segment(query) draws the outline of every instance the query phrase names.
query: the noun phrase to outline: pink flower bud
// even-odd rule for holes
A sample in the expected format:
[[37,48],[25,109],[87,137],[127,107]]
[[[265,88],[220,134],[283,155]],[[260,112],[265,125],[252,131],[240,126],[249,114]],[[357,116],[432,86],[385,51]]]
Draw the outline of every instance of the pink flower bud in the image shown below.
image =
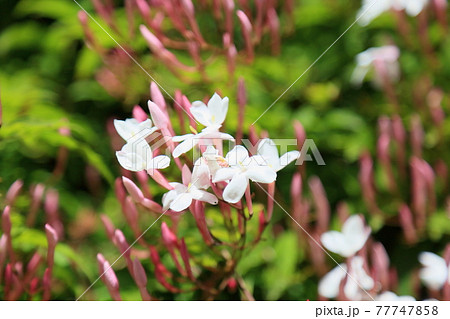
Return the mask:
[[140,106],[136,105],[136,107],[135,105],[132,111],[133,117],[133,119],[134,117],[137,121],[142,122],[146,121],[148,118],[147,114],[145,112]]
[[185,243],[184,239],[182,237],[180,245],[180,252],[185,268],[187,272],[188,277],[193,281],[195,281],[195,277],[193,275],[189,259],[190,259],[186,244]]
[[115,237],[116,243],[121,253],[125,255],[124,256],[128,257],[130,256],[130,252],[129,245],[127,242],[125,237],[122,231],[121,231],[117,229],[115,231]]
[[330,212],[330,208],[328,200],[326,196],[325,190],[319,178],[317,177],[312,177],[309,181],[309,186],[311,190],[312,195],[316,209],[317,223],[317,230],[319,234],[321,234],[326,231],[327,231],[329,222]]
[[167,106],[163,95],[158,86],[155,82],[151,82],[150,88],[151,98],[154,103],[157,104],[162,111],[167,114]]
[[254,48],[251,35],[252,31],[252,26],[250,21],[247,16],[243,11],[239,10],[236,13],[240,22],[243,36],[246,45],[246,49],[249,62],[250,61],[252,61],[254,57]]
[[59,203],[59,195],[57,191],[51,189],[47,191],[47,192],[44,206],[45,210],[48,215],[53,217],[57,214]]
[[124,213],[128,222],[135,233],[139,236],[138,219],[138,211],[133,201],[130,197],[127,197],[124,208]]
[[243,130],[245,114],[245,109],[247,102],[247,98],[245,84],[244,80],[241,76],[238,83],[237,97],[237,101],[239,109],[238,110],[238,124],[236,138],[238,144],[241,140],[243,136]]
[[105,228],[107,236],[112,242],[115,238],[114,239],[115,228],[113,224],[109,218],[105,215],[104,214],[100,215],[101,220]]
[[37,269],[41,261],[41,256],[37,251],[36,254],[35,252],[27,265],[27,277],[33,276]]
[[177,246],[177,238],[175,234],[171,231],[165,222],[163,222],[161,226],[162,236],[163,239],[167,247],[168,246]]
[[422,156],[422,147],[424,139],[424,133],[420,118],[418,115],[416,115],[412,117],[411,122],[411,144],[413,149],[413,153],[416,157],[421,158]]
[[130,195],[133,199],[134,201],[138,202],[138,203],[143,201],[145,197],[144,196],[142,192],[139,188],[134,182],[129,179],[125,177],[122,177],[123,184]]
[[144,268],[138,258],[135,258],[133,261],[134,277],[136,283],[138,287],[143,288],[145,288],[147,284],[147,277]]
[[[168,128],[170,120],[169,119],[162,109],[158,105],[153,102],[149,100],[148,103],[148,107],[153,121],[156,127],[157,127],[162,130]],[[164,131],[163,134],[167,134]]]
[[375,276],[375,280],[379,281],[384,289],[389,289],[389,265],[390,261],[386,251],[384,247],[381,243],[374,243],[373,246],[372,263],[374,270]]
[[58,236],[54,228],[48,224],[46,224],[45,227],[46,235],[49,246],[50,247],[54,248],[55,247],[58,240]]
[[20,191],[23,186],[23,181],[19,180],[16,180],[10,187],[8,191],[5,196],[7,205],[13,205],[15,200],[18,195]]
[[417,236],[414,224],[413,216],[409,208],[406,204],[403,204],[400,208],[399,213],[399,217],[400,223],[402,227],[406,241],[410,244],[414,244],[417,240]]
[[173,188],[169,183],[162,173],[157,170],[149,170],[148,172],[149,174],[154,180],[156,182],[160,185],[168,190],[172,190]]
[[280,31],[280,24],[276,10],[274,8],[270,8],[267,12],[267,18],[269,26],[272,44],[271,42],[272,55],[279,55],[280,53],[281,46]]
[[164,211],[162,211],[162,207],[161,205],[157,203],[152,200],[145,198],[140,204],[148,209],[153,212],[160,214]]
[[119,282],[116,275],[114,271],[110,265],[106,260],[103,265],[104,272],[103,275],[105,284],[110,292],[111,296],[117,301],[121,300],[119,292]]
[[121,204],[124,205],[126,194],[123,183],[123,180],[119,178],[116,178],[115,183],[115,193],[116,197]]
[[10,212],[10,206],[6,206],[3,211],[2,218],[2,228],[4,233],[9,236],[11,231],[11,227]]
[[157,54],[161,52],[166,50],[164,46],[161,42],[146,26],[142,25],[141,24],[140,29],[140,30],[144,38],[147,42],[151,50]]

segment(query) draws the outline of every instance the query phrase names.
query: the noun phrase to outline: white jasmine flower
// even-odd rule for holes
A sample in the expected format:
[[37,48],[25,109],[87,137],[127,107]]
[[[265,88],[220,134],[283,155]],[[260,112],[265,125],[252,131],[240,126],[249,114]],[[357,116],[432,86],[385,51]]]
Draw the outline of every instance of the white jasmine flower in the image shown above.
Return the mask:
[[395,10],[405,10],[407,14],[414,17],[418,15],[428,4],[429,0],[363,0],[361,8],[356,16],[361,18],[357,21],[360,25],[365,26],[369,24],[373,20],[379,16],[383,13],[392,9]]
[[300,151],[291,151],[284,154],[280,157],[276,145],[271,139],[267,138],[260,141],[258,145],[257,153],[263,157],[269,167],[273,169],[276,173],[277,172],[282,169],[290,163],[300,157]]
[[170,162],[170,158],[165,155],[161,155],[154,157],[151,148],[145,140],[134,143],[128,143],[124,145],[121,151],[116,152],[116,156],[121,166],[126,169],[132,171],[137,171],[157,169],[163,169],[169,166]]
[[321,235],[321,242],[327,249],[344,257],[349,257],[360,251],[365,244],[371,232],[371,227],[365,226],[363,217],[358,215],[353,216],[349,217],[342,227],[342,232],[334,231],[329,231]]
[[183,169],[183,183],[169,183],[174,188],[162,196],[163,210],[170,209],[177,212],[180,212],[188,208],[191,204],[193,200],[197,200],[209,203],[215,205],[219,202],[216,196],[210,193],[205,191],[210,185],[210,175],[208,166],[201,157],[195,164],[192,174],[192,176],[186,165]]
[[195,119],[206,127],[199,133],[172,137],[174,142],[182,142],[173,150],[173,156],[176,158],[192,149],[193,147],[197,145],[203,140],[212,140],[216,139],[229,140],[235,140],[231,135],[218,131],[225,119],[228,109],[229,99],[226,97],[222,99],[219,95],[215,93],[206,106],[202,101],[197,101],[193,103],[190,110]]
[[135,137],[140,135],[144,138],[159,129],[155,126],[152,126],[152,120],[148,119],[142,122],[140,122],[133,118],[124,120],[114,120],[114,125],[116,130],[121,137],[126,141],[128,141]]
[[341,282],[347,277],[344,289],[345,297],[351,300],[363,300],[367,295],[365,291],[370,290],[374,287],[374,281],[367,273],[364,268],[364,262],[363,258],[359,256],[355,256],[350,260],[351,265],[349,274],[347,276],[347,265],[341,264],[336,267],[323,277],[319,283],[319,294],[327,298],[336,298],[338,295]]
[[448,280],[450,283],[449,275],[450,269],[445,260],[441,257],[433,253],[429,252],[422,252],[419,256],[419,262],[424,266],[420,271],[420,277],[425,286],[433,290],[440,290]]
[[230,180],[223,193],[224,200],[230,203],[237,203],[242,197],[249,184],[249,180],[262,183],[270,183],[276,180],[277,173],[266,164],[263,158],[259,155],[257,155],[250,157],[248,151],[243,146],[237,145],[227,154],[226,159],[229,167],[219,169],[216,173],[213,179],[213,182],[217,182]]
[[386,291],[382,293],[375,298],[376,301],[416,301],[416,299],[414,297],[410,296],[399,296],[396,294],[390,291]]
[[[352,76],[352,83],[356,85],[361,85],[368,72],[371,71],[376,63],[381,63],[385,66],[384,69],[387,73],[388,78],[394,81],[398,80],[400,73],[400,67],[398,61],[400,54],[399,49],[395,46],[390,45],[376,48],[371,48],[361,53],[356,56],[356,66]],[[384,80],[379,73],[375,73],[374,81],[379,87]]]
[[228,164],[225,158],[219,155],[218,150],[217,150],[212,146],[208,146],[204,153],[203,152],[202,156],[207,164],[212,178],[214,178],[214,177],[216,173],[219,169],[224,167],[228,167]]

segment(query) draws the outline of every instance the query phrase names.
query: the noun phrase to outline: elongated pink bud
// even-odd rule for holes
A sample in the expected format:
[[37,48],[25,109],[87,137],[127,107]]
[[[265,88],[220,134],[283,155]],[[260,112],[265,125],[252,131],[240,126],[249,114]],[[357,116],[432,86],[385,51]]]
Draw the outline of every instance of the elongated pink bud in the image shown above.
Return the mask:
[[45,228],[48,245],[47,255],[47,259],[48,269],[52,270],[54,262],[54,254],[56,245],[58,240],[58,236],[54,228],[47,224],[46,223]]
[[243,136],[243,130],[245,114],[245,109],[247,102],[247,97],[244,79],[242,77],[239,79],[237,93],[238,113],[238,123],[236,137],[236,142],[239,144]]
[[130,195],[132,197],[134,201],[138,202],[138,203],[143,201],[145,197],[144,196],[142,192],[136,184],[131,180],[125,177],[122,177],[123,184]]
[[396,157],[400,172],[402,178],[404,179],[406,176],[406,162],[405,164],[406,158],[406,132],[401,117],[395,114],[392,119],[392,128],[393,138],[396,143]]
[[104,273],[103,271],[104,282],[114,300],[118,301],[122,300],[121,299],[119,291],[119,282],[115,273],[108,261],[104,261],[103,265]]
[[45,227],[46,235],[49,246],[54,248],[55,247],[58,240],[58,236],[54,228],[48,224],[46,224]]
[[152,200],[145,198],[140,204],[148,209],[153,212],[160,214],[164,211],[162,211],[162,206]]
[[195,281],[195,278],[193,274],[189,259],[190,259],[186,244],[185,243],[184,238],[182,238],[180,244],[180,252],[186,271],[189,278],[193,281]]
[[161,42],[146,26],[142,25],[141,24],[140,29],[140,30],[144,38],[147,42],[151,50],[156,54],[166,50],[164,46]]
[[114,234],[115,232],[115,228],[111,220],[105,214],[101,214],[103,215],[100,215],[101,220],[105,228],[106,232],[107,235],[110,240],[113,241],[115,240]]
[[[148,107],[153,121],[156,127],[157,127],[162,130],[169,127],[169,119],[162,109],[156,104],[153,102],[149,100],[148,103]],[[164,131],[163,134],[165,134]]]
[[7,205],[8,205],[12,206],[21,189],[23,186],[23,181],[21,180],[16,180],[10,187],[8,191],[5,196]]
[[123,183],[123,179],[119,178],[116,178],[115,183],[115,193],[116,197],[121,204],[122,205],[124,205],[126,194]]
[[233,34],[233,15],[232,15],[235,8],[235,5],[234,0],[223,0],[223,5],[225,13],[225,29],[230,36],[234,35]]
[[250,62],[253,60],[254,56],[254,48],[252,38],[251,36],[252,32],[252,26],[250,21],[247,16],[243,11],[239,10],[236,13],[240,22],[243,37],[245,42],[248,62],[249,61]]
[[10,206],[6,206],[3,211],[2,218],[2,228],[4,233],[9,236],[11,231],[11,227],[10,212]]
[[128,222],[135,233],[135,235],[139,236],[140,230],[139,232],[138,221],[138,211],[136,206],[133,201],[130,197],[127,197],[126,202],[125,201],[124,213]]
[[42,199],[45,189],[44,185],[40,184],[37,184],[32,188],[31,192],[32,196],[32,200],[26,222],[27,226],[31,226],[34,225],[35,220],[42,201]]
[[144,110],[138,105],[135,105],[132,111],[133,117],[134,118],[139,122],[143,122],[147,120],[148,118],[148,117]]
[[149,170],[148,172],[149,174],[154,180],[156,182],[163,187],[169,190],[172,190],[173,188],[163,174],[157,170]]
[[278,16],[276,11],[274,8],[270,8],[267,12],[267,18],[269,26],[271,38],[272,43],[271,44],[272,55],[279,55],[280,53],[281,48],[280,29],[280,24]]
[[147,277],[144,268],[138,258],[135,258],[133,261],[133,266],[135,277],[135,281],[138,287],[142,288],[144,287],[145,288],[147,284]]
[[34,253],[32,257],[28,263],[26,269],[26,277],[27,279],[33,277],[35,273],[41,262],[41,255],[37,252],[35,253]]
[[199,201],[197,201],[192,205],[194,209],[190,209],[196,221],[197,225],[198,228],[203,238],[203,239],[207,245],[211,245],[214,243],[214,239],[212,238],[211,234],[208,229],[205,217],[203,204]]
[[371,213],[376,214],[380,212],[376,203],[376,192],[374,183],[373,168],[373,161],[368,152],[364,152],[360,159],[360,170],[358,176],[362,191],[364,199]]
[[161,226],[162,236],[163,239],[166,246],[170,246],[175,247],[179,244],[177,244],[178,241],[176,236],[169,228],[165,222],[163,222]]
[[173,276],[171,272],[164,266],[160,260],[160,258],[158,252],[155,247],[149,245],[150,257],[152,261],[155,266],[155,270],[157,269],[160,273],[169,278],[170,278]]
[[411,182],[412,203],[412,207],[414,212],[416,216],[416,223],[418,230],[423,230],[426,225],[426,214],[427,210],[426,193],[426,183],[425,179],[423,175],[420,171],[420,166],[421,164],[419,158],[413,157],[410,162],[411,168],[411,176],[412,184]]
[[55,190],[49,189],[51,190],[48,190],[46,195],[44,207],[48,215],[53,217],[57,214],[59,203],[59,195],[57,191]]
[[319,178],[317,177],[313,177],[309,180],[309,184],[316,209],[317,223],[317,230],[320,234],[327,231],[329,222],[330,212],[330,208],[328,200],[326,196],[325,190]]
[[417,236],[414,224],[413,216],[409,208],[406,204],[403,204],[400,208],[399,213],[399,217],[400,223],[402,227],[406,241],[410,244],[414,244],[417,240]]
[[424,133],[421,121],[419,116],[417,115],[416,115],[412,117],[411,122],[411,146],[412,144],[413,153],[416,157],[421,158],[422,156],[422,147],[424,139]]
[[125,237],[122,231],[118,229],[116,229],[115,232],[115,237],[117,245],[121,253],[125,255],[123,256],[129,257],[131,252],[130,253],[129,245],[127,242]]
[[158,105],[161,110],[167,114],[167,106],[163,95],[158,86],[155,82],[151,82],[150,89],[151,97],[152,101]]
[[380,282],[382,287],[385,289],[389,289],[389,265],[390,263],[388,255],[384,247],[381,243],[374,243],[373,246],[372,263],[374,270],[375,277],[374,279]]

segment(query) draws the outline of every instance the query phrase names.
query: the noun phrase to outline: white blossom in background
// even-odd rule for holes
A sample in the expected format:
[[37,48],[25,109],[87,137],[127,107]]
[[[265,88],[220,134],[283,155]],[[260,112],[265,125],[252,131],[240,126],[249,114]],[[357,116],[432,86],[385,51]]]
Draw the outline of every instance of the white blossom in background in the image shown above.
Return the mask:
[[359,17],[358,23],[363,26],[366,26],[375,19],[382,14],[390,10],[397,10],[399,11],[404,10],[410,16],[416,17],[428,4],[430,0],[363,0],[362,5],[360,9],[357,14],[357,17]]
[[359,215],[354,215],[347,219],[342,228],[342,232],[332,231],[325,232],[321,237],[321,241],[325,248],[344,257],[348,257],[352,256],[362,249],[366,242],[371,232],[371,228],[365,225],[364,222],[363,217]]
[[222,99],[216,92],[206,105],[200,101],[193,102],[190,110],[194,118],[205,127],[200,133],[192,134],[187,134],[180,136],[176,136],[171,139],[175,142],[182,142],[173,150],[173,156],[176,158],[189,151],[194,147],[203,141],[212,146],[212,140],[216,139],[225,140],[235,140],[231,135],[219,131],[225,119],[228,109],[228,105],[229,101],[228,96]]
[[364,300],[369,298],[367,291],[371,290],[374,286],[374,280],[369,276],[364,268],[364,262],[363,258],[359,256],[356,256],[350,259],[350,271],[347,275],[347,264],[341,264],[333,269],[320,280],[318,290],[320,295],[327,298],[336,298],[339,294],[339,290],[342,280],[346,279],[343,291],[347,299],[356,301],[360,300]]
[[226,161],[230,167],[221,168],[217,171],[212,182],[230,181],[224,190],[223,195],[224,200],[230,203],[237,203],[244,195],[250,180],[261,183],[271,183],[275,181],[277,176],[276,172],[266,164],[263,158],[259,155],[249,156],[248,150],[242,146],[238,145],[233,148],[226,156]]
[[224,167],[228,167],[229,166],[225,158],[219,154],[218,150],[217,150],[212,146],[208,146],[206,150],[203,152],[202,156],[207,164],[212,178],[212,180],[215,176],[216,172],[220,169]]
[[[374,69],[376,64],[379,63],[385,71],[388,78],[392,81],[398,81],[400,74],[400,67],[398,61],[400,54],[400,50],[395,46],[389,45],[387,46],[372,48],[360,53],[356,57],[356,66],[352,76],[352,83],[355,85],[361,85],[369,72]],[[374,81],[377,86],[381,86],[381,84],[384,80],[378,72],[375,72],[374,77]]]
[[410,296],[399,296],[393,292],[389,291],[385,291],[377,296],[375,299],[377,301],[416,301],[416,299],[414,297]]
[[265,161],[266,161],[267,165],[271,168],[276,172],[282,169],[289,164],[300,157],[300,151],[291,151],[284,154],[280,157],[276,145],[271,139],[267,138],[260,141],[258,145],[257,151],[258,155],[262,156]]
[[155,132],[158,128],[152,125],[152,120],[148,119],[142,122],[140,122],[133,118],[123,120],[114,120],[114,125],[117,132],[123,139],[128,142],[135,137],[140,135],[147,136]]
[[450,283],[449,276],[450,269],[445,260],[441,257],[433,253],[429,252],[422,252],[419,256],[419,261],[423,267],[420,271],[420,277],[422,281],[426,287],[432,290],[440,290],[448,280]]
[[137,171],[158,169],[162,169],[167,168],[170,164],[170,158],[165,155],[161,155],[154,157],[151,148],[145,140],[144,140],[133,143],[128,143],[123,146],[121,150],[116,152],[116,156],[120,165],[124,168],[128,170],[137,172]]
[[180,212],[188,208],[191,204],[193,200],[197,200],[209,203],[213,205],[217,205],[218,201],[216,196],[206,191],[204,191],[210,187],[210,174],[209,169],[203,158],[196,161],[192,174],[184,168],[183,171],[183,183],[174,182],[169,184],[174,188],[162,196],[163,210],[171,209],[176,212]]

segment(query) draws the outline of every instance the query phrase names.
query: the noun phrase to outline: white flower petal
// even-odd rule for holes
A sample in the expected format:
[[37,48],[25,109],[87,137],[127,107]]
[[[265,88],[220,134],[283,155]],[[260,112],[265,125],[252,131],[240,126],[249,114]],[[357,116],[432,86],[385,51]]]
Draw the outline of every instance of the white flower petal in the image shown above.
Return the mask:
[[247,161],[248,161],[249,156],[248,152],[246,148],[240,145],[236,145],[231,151],[230,150],[226,156],[226,160],[230,165],[234,166],[239,165]]
[[197,189],[193,189],[191,192],[193,199],[209,203],[213,205],[217,205],[218,204],[218,200],[216,196],[215,195],[205,191]]
[[170,208],[170,205],[173,201],[179,194],[176,190],[171,190],[164,194],[162,198],[163,210],[166,211]]
[[353,215],[347,219],[343,226],[342,230],[342,234],[346,237],[347,247],[348,251],[353,254],[360,250],[365,244],[370,234],[371,230],[370,228],[364,225],[364,221],[362,217],[358,215]]
[[282,169],[292,162],[296,160],[300,157],[300,152],[298,151],[289,151],[281,156],[279,160],[279,164],[277,170],[278,171]]
[[215,183],[223,181],[231,180],[233,177],[234,176],[239,173],[239,170],[229,167],[225,167],[227,168],[220,168],[216,173],[213,179],[214,184]]
[[339,289],[341,281],[345,278],[346,274],[347,268],[345,264],[341,264],[333,269],[320,280],[318,288],[318,291],[321,296],[328,298],[333,298],[337,297],[339,293]]
[[419,255],[419,259],[420,263],[424,266],[420,271],[419,275],[424,284],[429,288],[433,290],[440,290],[447,280],[449,275],[449,270],[447,265],[444,259],[437,255],[429,252],[424,252]]
[[216,93],[215,93],[208,103],[208,107],[210,111],[211,117],[211,123],[214,125],[221,125],[224,121],[226,117],[228,109],[229,100],[228,97],[223,98],[223,99]]
[[236,203],[240,201],[243,196],[248,185],[248,178],[244,175],[246,174],[236,174],[232,179],[228,185],[226,187],[223,193],[223,197],[226,202],[232,203]]
[[278,150],[275,144],[271,139],[267,138],[265,138],[258,143],[257,153],[263,157],[266,161],[268,165],[273,167],[277,167],[279,162],[279,155]]
[[192,182],[194,186],[200,189],[205,189],[209,188],[210,184],[210,171],[205,159],[204,158],[200,158],[195,162],[193,170],[191,182]]
[[172,141],[176,142],[180,142],[184,141],[189,138],[194,136],[194,134],[184,134],[186,135],[174,136],[172,137]]
[[170,164],[170,159],[168,156],[164,155],[159,155],[148,161],[146,170],[153,169],[163,169],[167,168]]
[[170,209],[177,212],[180,212],[186,209],[191,205],[192,201],[192,195],[189,193],[180,193],[170,204]]
[[175,147],[175,148],[172,154],[174,158],[177,158],[183,154],[189,151],[198,144],[199,139],[194,138],[194,134],[193,136],[189,137],[181,143]]
[[260,167],[247,170],[245,174],[250,179],[255,182],[264,183],[271,183],[275,181],[277,176],[276,172],[274,170],[267,166],[260,166]]
[[193,102],[191,107],[190,110],[195,119],[203,125],[205,126],[209,126],[212,124],[211,119],[211,113],[209,109],[203,102],[199,101],[194,101],[196,102]]
[[323,233],[321,237],[321,241],[324,247],[333,252],[345,257],[348,257],[352,255],[348,250],[347,245],[347,241],[346,243],[345,237],[342,233],[335,231],[330,231]]

